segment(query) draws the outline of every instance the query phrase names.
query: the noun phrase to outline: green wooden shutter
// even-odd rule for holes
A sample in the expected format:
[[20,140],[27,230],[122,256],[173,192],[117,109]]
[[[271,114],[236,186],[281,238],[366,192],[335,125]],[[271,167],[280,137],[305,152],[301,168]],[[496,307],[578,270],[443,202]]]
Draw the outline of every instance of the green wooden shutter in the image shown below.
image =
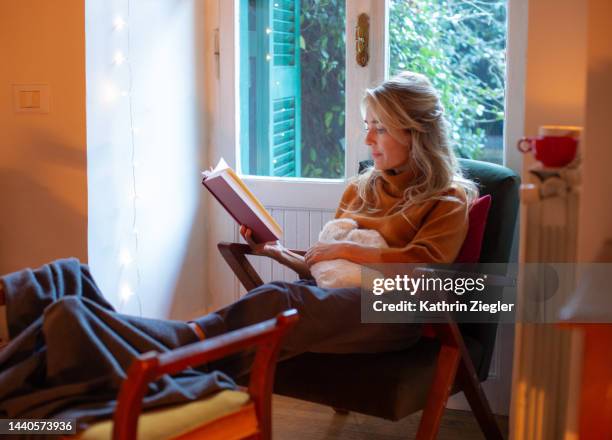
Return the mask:
[[273,176],[300,176],[301,168],[301,125],[300,120],[301,100],[299,47],[300,0],[241,0],[240,7],[240,127],[242,172],[246,173]]
[[271,33],[271,52],[269,57],[270,67],[269,87],[270,93],[270,174],[274,176],[300,176],[300,146],[301,140],[300,131],[300,112],[301,106],[299,41],[300,13],[300,5],[299,0],[272,0],[270,11]]

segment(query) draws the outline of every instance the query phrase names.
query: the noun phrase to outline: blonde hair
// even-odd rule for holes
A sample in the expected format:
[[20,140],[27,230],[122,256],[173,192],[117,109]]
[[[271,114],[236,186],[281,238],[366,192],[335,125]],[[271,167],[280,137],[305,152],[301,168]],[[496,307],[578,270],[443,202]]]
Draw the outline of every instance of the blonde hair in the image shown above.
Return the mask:
[[[464,190],[469,204],[479,196],[476,184],[463,176],[448,137],[448,125],[444,117],[444,111],[437,92],[425,75],[411,72],[403,72],[372,89],[366,89],[362,104],[362,114],[367,109],[374,113],[381,124],[389,130],[389,134],[400,131],[408,131],[411,135],[411,152],[408,166],[413,167],[415,177],[405,190],[403,200],[395,207],[400,209],[434,199],[455,201],[459,199],[443,194],[452,187],[458,187]],[[382,176],[382,171],[371,167],[353,180],[362,203],[355,211],[378,212],[378,195],[375,190],[375,182]]]

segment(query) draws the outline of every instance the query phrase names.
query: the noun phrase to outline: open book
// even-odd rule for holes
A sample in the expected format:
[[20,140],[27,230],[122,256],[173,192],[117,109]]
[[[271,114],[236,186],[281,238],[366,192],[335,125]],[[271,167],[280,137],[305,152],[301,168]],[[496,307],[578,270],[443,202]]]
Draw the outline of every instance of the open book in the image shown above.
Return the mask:
[[231,167],[221,158],[213,170],[202,172],[203,178],[202,183],[221,204],[231,216],[235,219],[238,224],[247,226],[252,232],[252,237],[255,242],[260,243],[278,240],[282,237],[282,229],[258,199],[248,188]]

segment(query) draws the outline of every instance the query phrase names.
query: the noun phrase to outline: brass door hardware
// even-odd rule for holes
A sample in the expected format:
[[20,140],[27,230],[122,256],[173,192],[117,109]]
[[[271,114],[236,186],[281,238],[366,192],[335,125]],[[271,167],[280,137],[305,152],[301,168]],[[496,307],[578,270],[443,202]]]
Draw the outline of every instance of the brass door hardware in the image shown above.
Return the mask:
[[356,61],[360,66],[364,67],[368,64],[369,58],[369,15],[363,13],[358,16],[355,38],[356,50]]

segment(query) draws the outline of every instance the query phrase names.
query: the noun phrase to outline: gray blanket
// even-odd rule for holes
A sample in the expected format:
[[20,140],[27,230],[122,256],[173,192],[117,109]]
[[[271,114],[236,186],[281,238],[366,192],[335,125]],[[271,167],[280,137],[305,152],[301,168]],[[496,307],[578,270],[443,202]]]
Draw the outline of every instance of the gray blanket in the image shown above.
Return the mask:
[[[77,429],[83,429],[93,420],[110,417],[114,409],[119,388],[133,359],[138,355],[153,350],[162,352],[196,341],[197,337],[185,322],[158,320],[134,317],[117,313],[101,294],[86,266],[75,259],[57,260],[36,270],[25,270],[5,276],[2,280],[5,287],[10,343],[0,354],[0,418],[61,418],[77,420]],[[218,372],[205,373],[199,370],[189,369],[176,376],[165,376],[150,385],[143,403],[144,409],[193,400],[222,389],[235,388],[234,382],[225,374]]]

